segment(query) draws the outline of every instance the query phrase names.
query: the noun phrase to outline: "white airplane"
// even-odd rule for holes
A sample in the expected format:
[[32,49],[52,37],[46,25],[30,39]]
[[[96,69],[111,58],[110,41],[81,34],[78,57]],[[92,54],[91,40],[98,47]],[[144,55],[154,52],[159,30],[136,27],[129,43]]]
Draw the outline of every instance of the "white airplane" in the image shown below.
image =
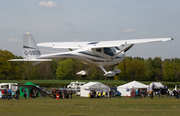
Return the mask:
[[[117,64],[119,64],[124,59],[126,51],[127,51],[135,44],[142,43],[159,42],[163,42],[173,40],[173,38],[163,38],[143,39],[122,40],[110,41],[104,41],[84,42],[48,42],[36,44],[32,35],[28,32],[23,34],[23,55],[24,59],[13,59],[8,61],[36,61],[32,63],[34,64],[32,65],[36,65],[43,61],[52,61],[53,58],[70,58],[78,60],[84,63],[85,64],[89,65],[89,69],[87,71],[83,70],[75,74],[85,77],[88,73],[92,66],[97,66],[101,68],[104,72],[104,76],[111,77],[115,76],[113,75],[117,75],[122,71],[118,69],[117,68]],[[57,48],[67,48],[71,51],[67,52],[57,53],[42,55],[41,54],[40,49],[39,51],[38,46],[48,47]],[[111,65],[115,65],[115,70],[107,72],[104,68],[104,66],[113,66]],[[119,47],[123,47],[122,51],[121,49],[120,51]],[[123,46],[128,46],[129,47],[125,47]]]

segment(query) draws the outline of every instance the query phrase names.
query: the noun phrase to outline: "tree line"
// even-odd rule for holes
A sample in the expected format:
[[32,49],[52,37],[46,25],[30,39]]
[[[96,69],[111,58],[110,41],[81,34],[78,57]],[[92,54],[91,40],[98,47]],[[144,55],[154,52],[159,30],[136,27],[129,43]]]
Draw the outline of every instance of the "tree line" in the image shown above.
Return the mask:
[[[11,62],[7,60],[12,59],[22,59],[22,57],[21,56],[17,56],[13,54],[9,51],[5,50],[4,51],[0,49],[0,80],[38,80],[49,79],[70,80],[79,80],[83,79],[88,80],[101,80],[108,79],[103,76],[104,72],[98,67],[93,66],[90,71],[88,76],[84,77],[84,78],[78,75],[76,75],[76,73],[82,70],[88,70],[89,67],[81,62],[76,60],[70,59],[55,59],[51,62],[41,62],[40,64],[36,65],[32,65],[33,62]],[[120,63],[117,66],[121,71],[120,75],[114,76],[114,80],[121,80],[130,81],[134,80],[141,81],[180,81],[180,59],[178,58],[166,59],[162,61],[163,60],[159,57],[151,58],[146,59],[138,57],[125,57],[124,61]],[[105,67],[106,71],[110,71],[114,69],[114,65],[110,67]]]

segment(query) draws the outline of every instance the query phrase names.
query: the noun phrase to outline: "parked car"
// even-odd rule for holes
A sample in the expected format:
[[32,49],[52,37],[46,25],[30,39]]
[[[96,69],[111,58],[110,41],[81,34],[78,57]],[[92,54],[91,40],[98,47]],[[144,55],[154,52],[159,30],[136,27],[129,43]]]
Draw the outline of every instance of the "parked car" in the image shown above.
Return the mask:
[[121,99],[121,93],[118,91],[116,91],[115,94],[116,98],[118,95]]

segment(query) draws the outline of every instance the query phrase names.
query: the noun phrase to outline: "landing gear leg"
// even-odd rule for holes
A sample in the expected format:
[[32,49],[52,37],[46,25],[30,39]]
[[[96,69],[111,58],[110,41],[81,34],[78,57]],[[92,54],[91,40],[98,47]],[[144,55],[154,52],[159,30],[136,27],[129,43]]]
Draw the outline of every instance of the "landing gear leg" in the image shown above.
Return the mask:
[[[98,66],[105,72],[103,73],[107,74],[107,72],[104,68],[103,66]],[[105,75],[105,79],[106,81],[106,77]]]
[[99,66],[105,73],[106,75],[107,72],[104,68],[103,66]]
[[109,71],[107,72],[104,68],[103,66],[98,66],[105,72],[104,76],[107,77],[112,78],[113,80],[115,73],[114,71]]
[[86,74],[87,76],[92,66],[90,65],[89,64],[89,69],[88,69]]

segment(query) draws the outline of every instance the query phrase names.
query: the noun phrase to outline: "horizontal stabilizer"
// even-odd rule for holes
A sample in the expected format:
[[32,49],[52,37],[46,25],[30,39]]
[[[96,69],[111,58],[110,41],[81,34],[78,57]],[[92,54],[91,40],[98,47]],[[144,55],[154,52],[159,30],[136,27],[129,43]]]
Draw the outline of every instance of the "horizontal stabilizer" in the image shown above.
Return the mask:
[[45,61],[54,61],[51,59],[12,59],[7,61],[42,61],[40,62]]

